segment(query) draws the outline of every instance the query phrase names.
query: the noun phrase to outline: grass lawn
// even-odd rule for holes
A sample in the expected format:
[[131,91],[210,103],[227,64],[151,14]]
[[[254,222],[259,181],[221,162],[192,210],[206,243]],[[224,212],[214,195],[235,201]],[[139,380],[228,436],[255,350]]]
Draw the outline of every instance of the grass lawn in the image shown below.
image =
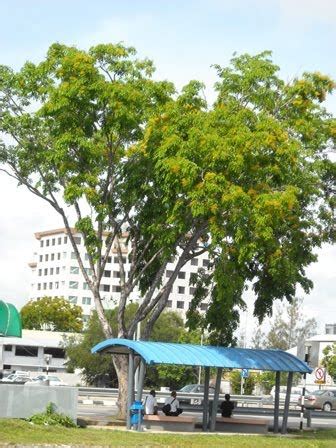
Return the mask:
[[180,447],[191,448],[195,447],[210,448],[218,447],[233,448],[253,448],[257,447],[268,448],[286,447],[301,448],[336,448],[336,430],[326,430],[301,434],[297,433],[286,436],[258,436],[203,434],[196,434],[184,435],[161,433],[152,434],[144,432],[140,433],[124,431],[125,430],[79,428],[47,427],[37,426],[21,420],[0,419],[0,447],[7,444],[41,445],[46,444],[54,446],[60,445],[129,447]]

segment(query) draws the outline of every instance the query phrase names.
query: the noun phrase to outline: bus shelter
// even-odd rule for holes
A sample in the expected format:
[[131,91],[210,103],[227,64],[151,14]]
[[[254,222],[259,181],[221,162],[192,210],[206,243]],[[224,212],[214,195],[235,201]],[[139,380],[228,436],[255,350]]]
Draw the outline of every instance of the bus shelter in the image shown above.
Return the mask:
[[[138,365],[139,371],[139,377],[136,400],[141,400],[146,369],[146,365],[168,364],[201,367],[205,369],[202,427],[204,432],[208,429],[215,431],[216,418],[222,373],[223,369],[243,369],[267,371],[272,371],[276,373],[274,408],[274,433],[279,433],[279,412],[280,372],[287,372],[287,388],[281,430],[283,434],[287,432],[287,428],[291,390],[294,373],[304,374],[311,373],[312,369],[303,361],[291,354],[281,350],[270,349],[266,350],[256,349],[234,348],[200,345],[129,340],[116,338],[103,341],[92,348],[92,353],[110,353],[114,355],[128,355],[129,362],[128,369],[128,410],[134,400],[135,396],[134,380],[135,366]],[[215,390],[212,405],[212,411],[209,418],[209,390],[210,368],[217,368]],[[127,417],[127,428],[131,427],[129,411]]]

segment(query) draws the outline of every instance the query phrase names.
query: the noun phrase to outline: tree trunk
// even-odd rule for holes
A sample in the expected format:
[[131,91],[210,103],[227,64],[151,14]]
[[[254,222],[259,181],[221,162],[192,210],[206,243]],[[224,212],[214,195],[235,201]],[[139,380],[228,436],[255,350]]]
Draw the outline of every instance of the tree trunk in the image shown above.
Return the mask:
[[118,400],[117,404],[119,411],[118,416],[121,418],[126,419],[127,411],[127,399],[128,377],[128,356],[124,355],[113,355],[113,361],[116,371],[118,379],[118,387],[119,385],[118,394]]

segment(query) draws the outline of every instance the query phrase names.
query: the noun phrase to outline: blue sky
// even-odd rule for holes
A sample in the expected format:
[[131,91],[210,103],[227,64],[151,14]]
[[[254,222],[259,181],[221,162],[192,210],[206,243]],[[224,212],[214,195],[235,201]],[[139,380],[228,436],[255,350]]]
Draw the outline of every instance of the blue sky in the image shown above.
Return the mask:
[[[234,52],[256,53],[266,49],[273,51],[273,59],[281,68],[281,74],[287,81],[305,71],[317,70],[336,78],[335,44],[336,40],[336,1],[332,0],[175,0],[125,0],[121,1],[91,0],[45,1],[39,0],[2,0],[0,4],[0,63],[18,68],[27,60],[39,61],[44,55],[49,45],[55,41],[87,48],[98,43],[122,41],[137,48],[140,56],[152,58],[157,68],[156,78],[169,78],[179,88],[191,79],[198,79],[206,82],[209,101],[213,98],[212,84],[216,79],[212,64],[226,65]],[[20,305],[26,300],[29,283],[29,272],[27,265],[33,250],[33,232],[59,226],[58,218],[46,209],[42,214],[39,201],[17,188],[12,182],[0,175],[0,187],[5,194],[3,200],[6,211],[0,225],[0,267],[2,274],[0,278],[0,295]],[[318,316],[321,322],[336,321],[335,280],[335,249],[323,248],[319,262],[309,270],[315,282],[314,292],[305,300],[307,314]],[[336,95],[327,102],[330,112],[336,113]],[[17,282],[18,274],[21,281]]]

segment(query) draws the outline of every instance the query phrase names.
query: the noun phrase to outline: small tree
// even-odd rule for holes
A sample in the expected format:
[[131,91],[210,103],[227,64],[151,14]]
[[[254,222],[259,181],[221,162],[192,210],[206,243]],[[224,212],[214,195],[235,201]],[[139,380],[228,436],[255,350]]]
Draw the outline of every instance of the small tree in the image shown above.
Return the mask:
[[43,297],[37,301],[29,301],[21,310],[22,325],[24,329],[44,330],[66,332],[80,332],[82,329],[82,307],[70,303],[62,297],[57,298]]
[[241,391],[241,383],[243,380],[243,394],[246,395],[252,395],[255,384],[255,374],[251,373],[249,375],[247,378],[242,379],[241,375],[241,371],[235,370],[230,373],[230,380],[232,391],[235,394],[240,395]]
[[324,348],[323,353],[324,356],[322,360],[322,364],[327,370],[327,371],[334,381],[336,381],[336,343],[333,344],[328,346]]

